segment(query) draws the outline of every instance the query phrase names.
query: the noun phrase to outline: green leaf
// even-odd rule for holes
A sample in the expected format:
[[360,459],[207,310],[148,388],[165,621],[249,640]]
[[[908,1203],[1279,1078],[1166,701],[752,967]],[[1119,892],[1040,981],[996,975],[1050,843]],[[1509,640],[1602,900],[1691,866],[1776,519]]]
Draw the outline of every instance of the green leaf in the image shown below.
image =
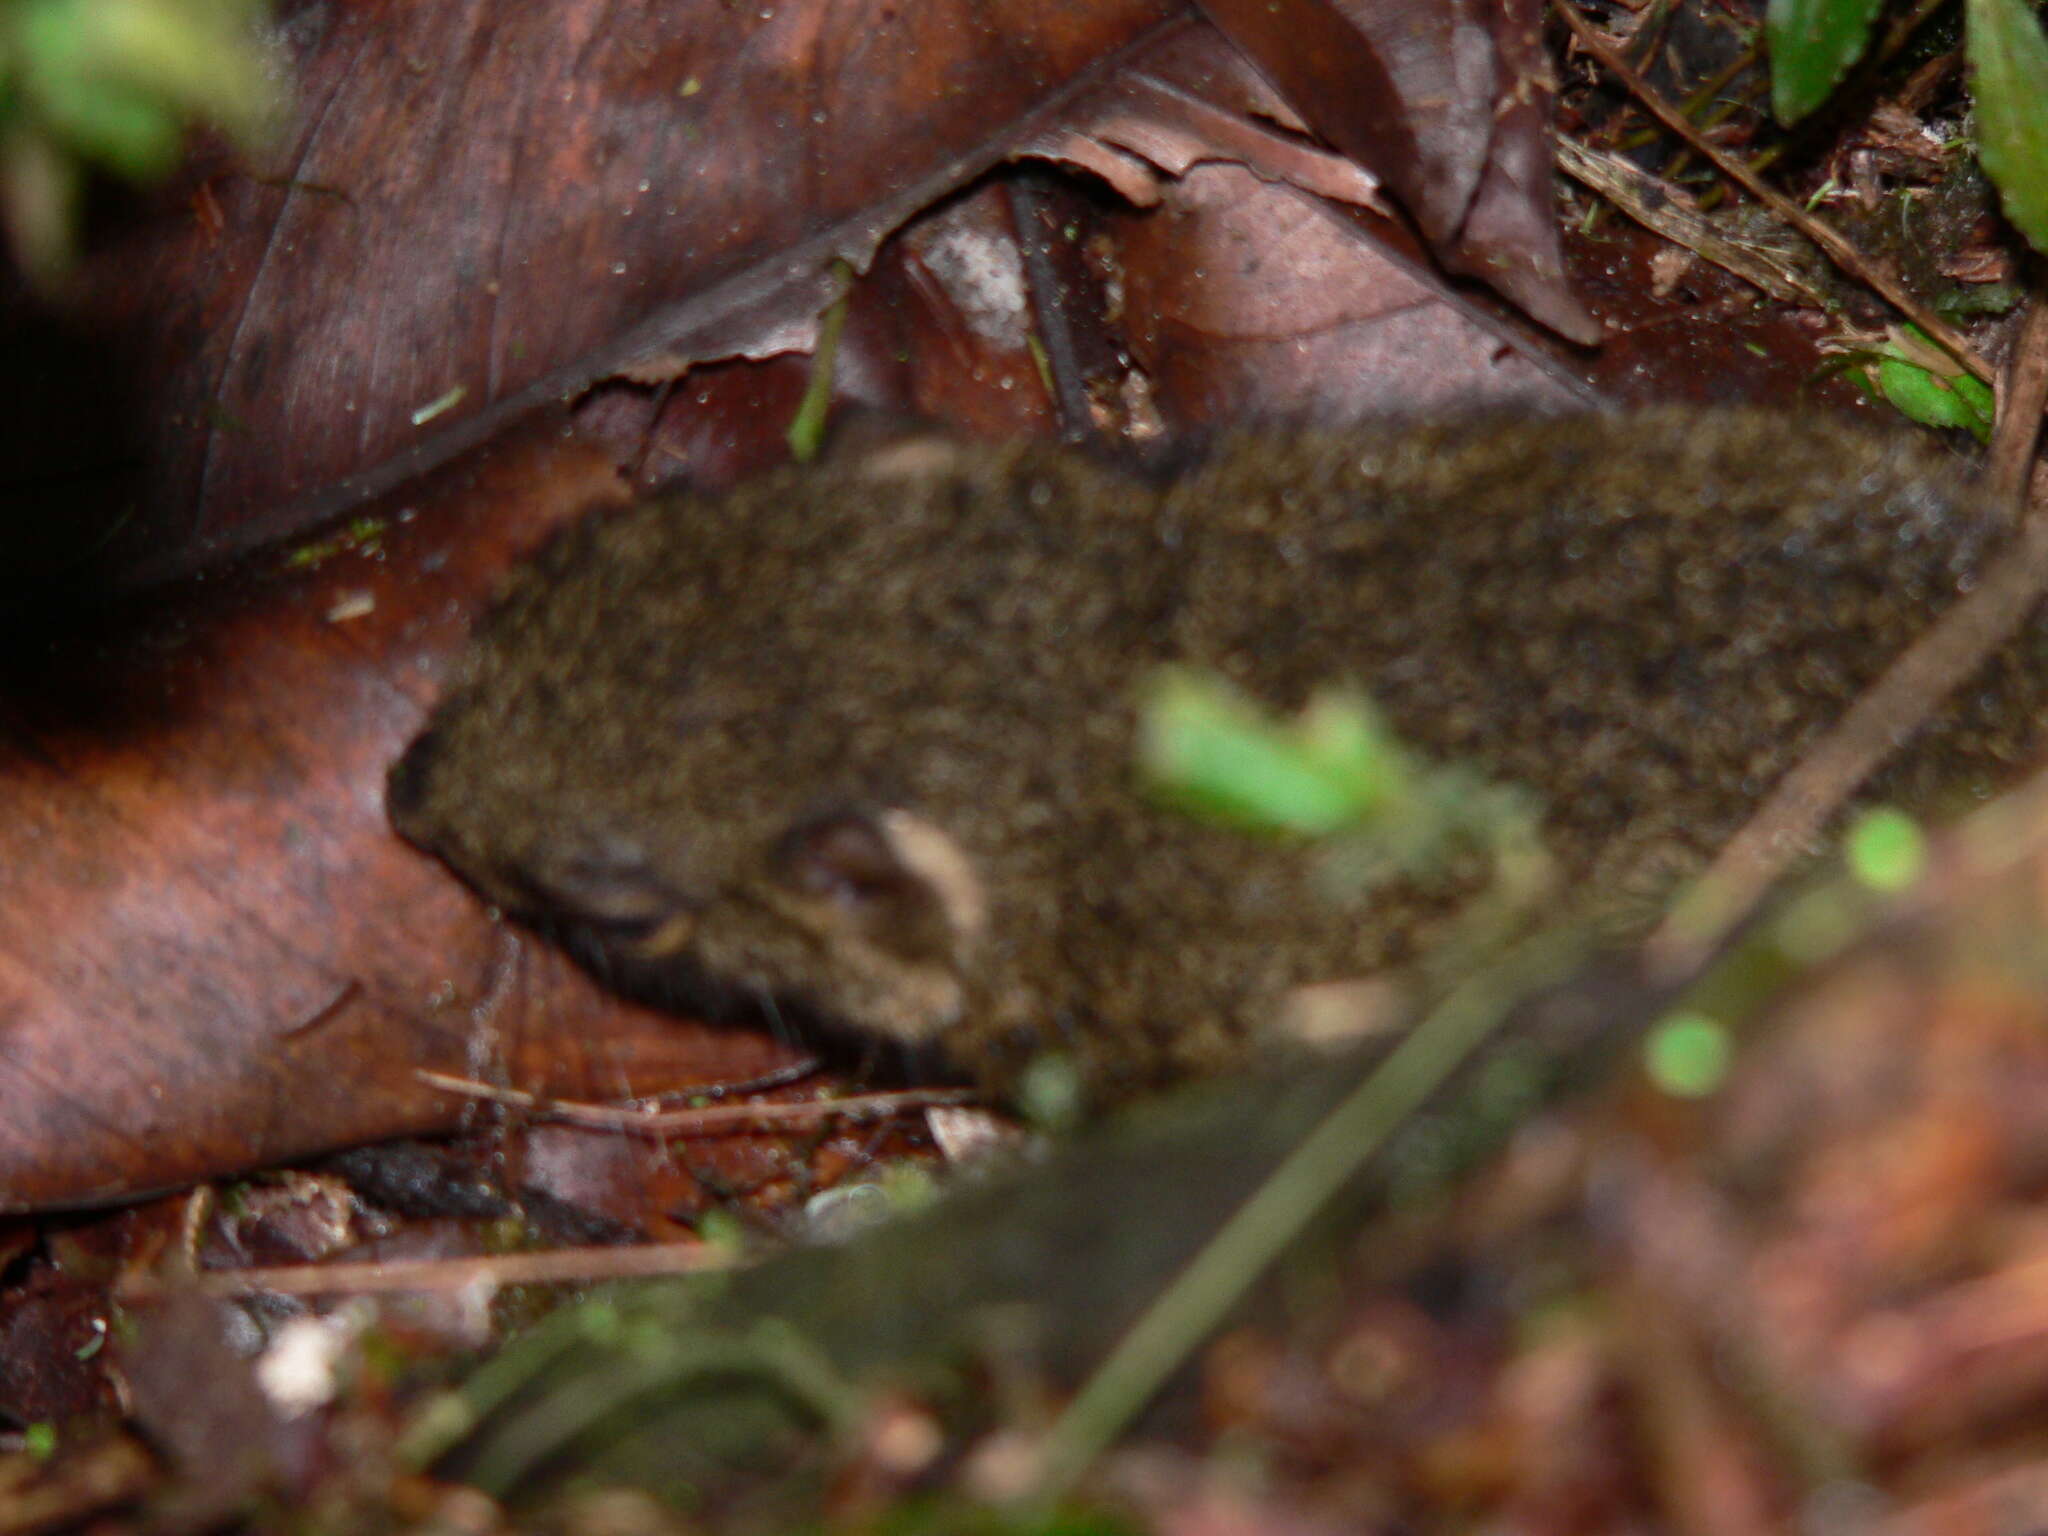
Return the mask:
[[102,82],[85,89],[52,88],[42,93],[44,116],[77,154],[97,161],[123,175],[140,180],[156,179],[176,165],[182,137],[181,124],[168,112],[150,99]]
[[187,121],[206,121],[231,134],[248,137],[259,130],[271,105],[270,86],[252,30],[253,7],[244,0],[16,0],[12,34],[19,51],[20,89],[37,116],[77,152],[137,179],[162,175],[174,162]]
[[1734,1048],[1726,1027],[1708,1016],[1684,1011],[1667,1017],[1653,1029],[1644,1044],[1644,1065],[1652,1080],[1664,1092],[1675,1097],[1700,1098],[1715,1093],[1727,1076]]
[[20,265],[40,284],[54,283],[69,263],[83,176],[95,164],[136,181],[160,177],[176,165],[188,128],[205,123],[249,146],[271,126],[279,109],[272,60],[259,30],[266,0],[0,0],[0,223]]
[[1994,390],[1965,372],[1916,325],[1893,326],[1884,342],[1861,356],[1856,371],[1857,381],[1867,394],[1882,398],[1911,419],[1925,426],[1968,430],[1982,442],[1988,442],[1995,412]]
[[1405,757],[1363,700],[1340,695],[1319,697],[1296,723],[1275,723],[1223,682],[1169,667],[1152,682],[1141,712],[1139,754],[1141,773],[1152,789],[1201,817],[1263,833],[1320,836],[1355,825],[1401,793],[1408,777]]
[[1967,429],[1982,442],[1988,442],[1996,403],[1991,389],[1970,375],[1943,377],[1902,358],[1884,356],[1877,362],[1877,385],[1887,401],[1911,419],[1929,427]]
[[2048,39],[2024,0],[1968,0],[1966,53],[1972,71],[1980,159],[1998,189],[2008,218],[2036,250],[2048,251]]
[[1927,862],[1925,837],[1916,819],[1899,810],[1880,807],[1864,813],[1849,830],[1845,843],[1850,868],[1861,883],[1880,892],[1893,893],[1907,889],[1919,878]]
[[1872,24],[1883,0],[1770,0],[1766,20],[1766,32],[1772,68],[1773,110],[1780,123],[1790,125],[1819,107],[1866,49]]
[[87,0],[94,20],[95,45],[103,70],[184,117],[210,122],[231,135],[247,138],[259,131],[272,104],[268,81],[252,32],[257,8],[245,0]]

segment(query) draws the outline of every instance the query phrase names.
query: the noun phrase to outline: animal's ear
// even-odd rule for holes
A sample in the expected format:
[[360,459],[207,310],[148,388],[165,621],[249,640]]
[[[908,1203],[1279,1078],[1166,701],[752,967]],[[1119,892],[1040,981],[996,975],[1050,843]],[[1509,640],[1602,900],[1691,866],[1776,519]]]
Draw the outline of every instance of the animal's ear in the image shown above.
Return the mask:
[[784,834],[770,855],[774,878],[791,893],[824,906],[862,938],[907,960],[958,963],[978,942],[986,925],[986,900],[970,859],[952,838],[930,822],[907,811],[843,809],[799,821]]

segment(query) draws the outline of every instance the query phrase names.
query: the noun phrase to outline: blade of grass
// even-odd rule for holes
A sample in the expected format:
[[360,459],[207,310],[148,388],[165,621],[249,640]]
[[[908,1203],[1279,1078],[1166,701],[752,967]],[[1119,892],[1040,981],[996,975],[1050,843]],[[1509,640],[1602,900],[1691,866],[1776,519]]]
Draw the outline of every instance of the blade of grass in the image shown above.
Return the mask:
[[2023,0],[1968,0],[1966,54],[1972,72],[1980,159],[1999,191],[2006,216],[2036,250],[2048,251],[2048,36]]
[[1504,1022],[1514,1004],[1534,991],[1564,978],[1584,955],[1584,936],[1570,929],[1537,934],[1498,963],[1459,986],[1324,1118],[1154,1301],[1061,1414],[1039,1446],[1037,1476],[1028,1498],[1040,1508],[1057,1504],[1122,1429],[1313,1217]]

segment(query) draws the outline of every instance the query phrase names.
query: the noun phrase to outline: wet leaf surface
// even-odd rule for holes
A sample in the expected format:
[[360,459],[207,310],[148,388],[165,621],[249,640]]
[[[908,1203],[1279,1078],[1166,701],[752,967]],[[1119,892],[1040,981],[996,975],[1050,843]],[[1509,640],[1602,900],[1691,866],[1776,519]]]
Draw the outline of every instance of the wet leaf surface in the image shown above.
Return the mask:
[[599,1098],[675,1071],[698,1080],[748,1077],[789,1058],[762,1034],[708,1034],[613,1003],[553,951],[496,924],[439,868],[390,834],[382,809],[382,773],[425,714],[439,660],[459,638],[495,571],[542,528],[619,491],[607,461],[542,437],[450,477],[441,496],[381,509],[358,526],[262,559],[221,579],[111,615],[80,614],[80,630],[16,633],[0,688],[0,780],[7,796],[8,854],[0,873],[0,985],[6,1041],[0,1056],[0,1182],[8,1207],[113,1198],[354,1141],[452,1124],[462,1111],[412,1073],[556,1078],[555,1092]]
[[[836,255],[860,264],[901,220],[996,161],[1092,69],[1179,12],[1175,0],[1120,0],[1083,7],[1033,0],[708,7],[626,0],[526,0],[488,7],[296,0],[279,18],[297,83],[297,116],[268,162],[245,170],[216,155],[117,222],[76,284],[74,325],[52,325],[18,294],[0,332],[36,387],[0,449],[12,490],[0,527],[17,545],[6,566],[32,592],[53,566],[94,581],[187,571],[319,519],[488,437],[518,415],[617,373],[664,378],[687,363],[805,346]],[[58,487],[65,527],[52,531],[46,507]],[[83,420],[94,430],[51,440],[50,429]]]

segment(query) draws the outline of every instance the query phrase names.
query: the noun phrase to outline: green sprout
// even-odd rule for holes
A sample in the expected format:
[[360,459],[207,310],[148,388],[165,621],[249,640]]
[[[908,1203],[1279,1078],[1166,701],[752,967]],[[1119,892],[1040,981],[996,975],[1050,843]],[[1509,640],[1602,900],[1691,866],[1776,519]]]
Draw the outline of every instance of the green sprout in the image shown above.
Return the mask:
[[1887,339],[1865,355],[1853,374],[1867,394],[1883,399],[1920,425],[1967,430],[1981,442],[1988,442],[1995,412],[1995,398],[1990,387],[1966,372],[1914,325],[1895,327]]
[[1644,1045],[1645,1068],[1657,1087],[1675,1098],[1703,1098],[1719,1089],[1728,1074],[1733,1050],[1730,1034],[1725,1025],[1703,1014],[1684,1012],[1669,1015],[1652,1030]]
[[0,216],[18,261],[37,280],[52,281],[68,267],[86,173],[95,168],[138,183],[160,179],[176,166],[189,130],[209,126],[246,147],[257,142],[276,118],[277,105],[269,59],[258,29],[266,11],[260,0],[5,0],[0,5]]
[[[2048,250],[2048,39],[2027,0],[1965,0],[1966,54],[1972,78],[1978,152],[1987,174],[1999,189],[2006,216],[2036,250]],[[1880,6],[1877,0],[1770,0],[1765,27],[1772,62],[1773,108],[1781,124],[1794,123],[1819,108],[1866,50]]]
[[803,399],[785,434],[793,458],[798,464],[813,462],[822,447],[826,421],[833,395],[837,351],[850,306],[851,289],[855,274],[849,262],[835,258],[830,269],[837,293],[821,312],[812,366]]
[[1176,667],[1161,670],[1149,688],[1141,718],[1140,767],[1147,784],[1163,799],[1200,818],[1258,834],[1323,837],[1359,824],[1414,796],[1413,768],[1402,745],[1387,732],[1367,700],[1334,693],[1319,694],[1295,722],[1275,722],[1223,681]]
[[1494,894],[1504,911],[1513,911],[1543,887],[1550,875],[1534,799],[1517,786],[1496,784],[1465,764],[1433,764],[1408,749],[1364,694],[1339,688],[1321,692],[1292,720],[1275,718],[1218,677],[1167,666],[1147,684],[1141,706],[1138,754],[1141,781],[1155,799],[1195,817],[1259,836],[1324,842],[1328,882],[1339,890],[1362,890],[1391,877],[1428,875],[1460,847],[1489,853],[1495,865]]
[[1906,890],[1918,880],[1926,865],[1925,835],[1916,819],[1894,808],[1877,808],[1863,814],[1850,828],[1844,843],[1850,870],[1864,886],[1888,894]]

